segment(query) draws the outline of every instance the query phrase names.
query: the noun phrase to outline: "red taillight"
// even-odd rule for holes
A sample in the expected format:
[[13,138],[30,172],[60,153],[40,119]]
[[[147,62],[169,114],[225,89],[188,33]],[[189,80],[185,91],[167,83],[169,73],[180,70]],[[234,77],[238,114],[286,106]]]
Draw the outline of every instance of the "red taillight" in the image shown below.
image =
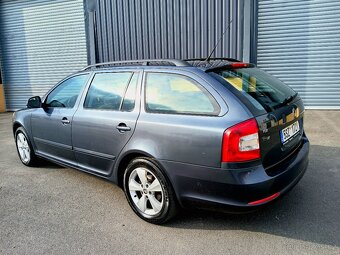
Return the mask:
[[227,129],[224,133],[223,137],[222,148],[222,162],[241,162],[259,159],[260,157],[259,139],[258,134],[259,131],[257,123],[255,119],[250,119]]
[[230,64],[231,69],[232,68],[236,68],[234,69],[239,68],[244,68],[249,67],[249,64],[247,63],[238,62]]

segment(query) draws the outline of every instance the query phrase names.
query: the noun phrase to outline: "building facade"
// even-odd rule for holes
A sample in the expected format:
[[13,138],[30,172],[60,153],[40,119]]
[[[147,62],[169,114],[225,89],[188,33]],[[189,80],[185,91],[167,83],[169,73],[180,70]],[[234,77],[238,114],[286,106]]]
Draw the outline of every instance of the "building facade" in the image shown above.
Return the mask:
[[224,35],[213,56],[218,57],[230,57],[254,63],[280,79],[299,92],[308,108],[325,109],[340,109],[340,66],[336,64],[340,56],[340,5],[338,1],[290,0],[131,0],[37,0],[30,1],[17,0],[1,0],[0,5],[0,56],[2,77],[5,91],[7,110],[14,110],[24,107],[28,97],[35,95],[42,95],[60,79],[88,64],[119,60],[151,58],[205,58],[225,31]]
[[50,1],[52,0],[35,0],[31,1],[23,0],[0,0],[0,54],[2,79],[4,87],[7,110],[11,111],[25,107],[28,98],[34,95],[43,95],[55,84],[66,75],[78,70],[87,64],[87,53],[85,27],[84,10],[83,1],[79,0],[74,1],[62,0]]

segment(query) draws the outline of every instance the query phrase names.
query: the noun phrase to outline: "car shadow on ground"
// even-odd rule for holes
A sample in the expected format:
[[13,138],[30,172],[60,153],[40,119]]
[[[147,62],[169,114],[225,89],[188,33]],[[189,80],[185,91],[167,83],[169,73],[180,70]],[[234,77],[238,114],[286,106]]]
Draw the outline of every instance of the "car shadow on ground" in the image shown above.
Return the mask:
[[340,147],[332,147],[312,145],[310,152],[310,159],[309,166],[305,175],[298,185],[288,194],[269,206],[259,211],[249,214],[245,214],[233,215],[207,211],[188,210],[184,211],[174,220],[166,225],[166,227],[189,229],[216,230],[240,230],[265,233],[280,236],[316,243],[330,245],[340,247]]

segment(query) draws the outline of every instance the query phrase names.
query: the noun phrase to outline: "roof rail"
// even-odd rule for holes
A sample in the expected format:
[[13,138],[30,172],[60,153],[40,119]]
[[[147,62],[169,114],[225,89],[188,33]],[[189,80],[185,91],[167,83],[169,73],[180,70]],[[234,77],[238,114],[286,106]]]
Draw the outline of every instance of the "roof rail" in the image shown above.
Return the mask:
[[168,65],[171,64],[175,66],[191,66],[186,61],[175,59],[144,59],[140,60],[131,60],[121,61],[105,62],[91,65],[87,66],[80,71],[84,71],[89,69],[97,67],[106,66],[117,66],[136,65],[146,65],[144,66],[153,65],[164,65],[164,63],[168,63]]

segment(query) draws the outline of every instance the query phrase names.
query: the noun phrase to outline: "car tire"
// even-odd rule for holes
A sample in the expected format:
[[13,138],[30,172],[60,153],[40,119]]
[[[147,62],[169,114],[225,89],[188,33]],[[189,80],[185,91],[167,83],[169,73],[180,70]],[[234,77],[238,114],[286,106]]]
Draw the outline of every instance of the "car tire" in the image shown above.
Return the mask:
[[15,141],[18,154],[19,158],[24,165],[29,166],[29,167],[38,165],[39,160],[36,156],[33,149],[32,145],[24,128],[20,127],[16,130],[15,135]]
[[143,157],[133,159],[126,169],[124,176],[124,192],[129,203],[134,212],[141,218],[149,223],[158,224],[162,224],[168,221],[176,215],[178,211],[178,206],[175,194],[170,183],[155,162],[151,159]]

